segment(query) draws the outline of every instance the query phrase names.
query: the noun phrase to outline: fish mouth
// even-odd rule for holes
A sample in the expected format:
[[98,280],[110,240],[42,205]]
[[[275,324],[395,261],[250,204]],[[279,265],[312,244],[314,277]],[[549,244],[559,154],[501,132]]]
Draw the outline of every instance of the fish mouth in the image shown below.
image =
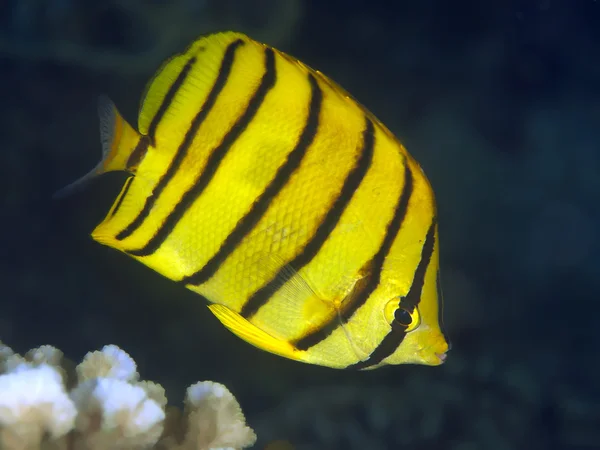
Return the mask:
[[447,357],[447,353],[445,352],[443,353],[435,353],[436,357],[440,360],[440,364],[442,364],[446,361]]
[[448,342],[446,345],[446,350],[440,353],[435,352],[436,358],[437,356],[440,361],[440,364],[442,364],[446,361],[447,357],[447,352],[451,350],[452,347],[450,343]]
[[434,352],[428,351],[430,352],[420,352],[420,356],[422,363],[427,365],[436,366],[444,364],[447,358],[447,354],[445,351],[439,352]]

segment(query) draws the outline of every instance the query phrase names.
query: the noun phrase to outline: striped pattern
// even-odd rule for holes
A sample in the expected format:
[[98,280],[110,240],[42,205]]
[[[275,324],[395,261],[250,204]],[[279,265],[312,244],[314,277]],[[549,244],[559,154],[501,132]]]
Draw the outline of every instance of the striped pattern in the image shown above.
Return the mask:
[[415,309],[422,299],[422,289],[435,247],[435,218],[418,251],[403,253],[403,270],[389,272],[398,258],[396,252],[423,239],[424,223],[431,223],[435,208],[430,188],[419,168],[388,130],[332,81],[289,56],[235,33],[207,42],[201,41],[165,64],[149,86],[140,114],[142,160],[135,158],[136,178],[127,182],[105,221],[93,233],[95,239],[126,253],[168,277],[205,296],[211,302],[223,304],[266,333],[293,346],[305,361],[337,367],[361,369],[379,364],[398,349],[406,333],[396,324],[378,324],[372,335],[382,335],[382,341],[356,352],[344,326],[362,320],[371,308],[382,308],[389,298],[380,298],[390,275],[404,277],[413,272],[412,280],[398,281],[397,285],[410,285],[401,306]]
[[[274,52],[268,49],[265,53],[266,61],[266,71],[258,88],[247,107],[243,115],[239,117],[232,129],[226,134],[222,142],[211,154],[204,169],[194,184],[183,195],[163,224],[143,248],[128,251],[135,256],[147,256],[155,252],[166,239],[194,201],[200,197],[216,172],[228,151],[237,138],[241,135],[250,123],[268,92],[275,83],[274,60]],[[212,102],[198,113],[186,135],[186,139],[180,148],[185,152],[189,147],[203,120],[210,112]],[[216,97],[226,80],[231,64],[227,59],[228,53],[224,61],[226,69],[221,71],[214,89],[209,97],[209,101]],[[235,50],[235,42],[228,50]]]
[[[156,145],[156,132],[158,125],[169,107],[172,103],[176,94],[186,81],[190,72],[197,60],[196,56],[192,56],[185,64],[183,68],[167,92],[157,112],[151,119],[148,130],[148,136],[152,145]],[[235,48],[242,43],[238,40],[231,44],[225,54],[221,68],[220,75],[217,79],[213,88],[202,109],[204,111],[209,110],[212,105],[230,70],[231,62]],[[177,153],[180,155],[181,151]]]
[[288,154],[286,162],[279,168],[276,175],[267,187],[257,199],[252,208],[237,224],[235,228],[227,237],[220,247],[218,252],[199,270],[190,276],[184,277],[181,281],[186,284],[201,285],[213,276],[221,264],[236,248],[245,236],[249,234],[253,228],[266,211],[270,203],[285,185],[300,164],[304,155],[316,136],[319,120],[319,116],[322,100],[322,93],[314,76],[309,74],[309,81],[311,88],[311,100],[306,124],[295,148]]
[[[130,224],[116,236],[117,240],[123,240],[132,234],[136,229],[140,227],[148,216],[156,200],[160,195],[179,169],[190,148],[193,139],[203,121],[209,113],[228,78],[231,68],[236,48],[241,45],[242,41],[236,40],[227,49],[216,81],[204,104],[192,122],[184,138],[168,168],[159,181],[151,196],[147,198],[142,210]],[[151,122],[150,131],[155,131],[160,119],[172,101],[178,88],[182,86],[189,72],[191,65],[195,62],[195,58],[191,58],[173,84],[155,117]],[[154,236],[142,248],[128,251],[131,255],[140,256],[146,256],[156,250],[169,231],[168,225],[164,224]],[[167,222],[172,223],[183,213],[186,203],[182,201],[174,209]],[[196,191],[187,191],[187,197],[193,195]],[[212,159],[218,164],[218,154]],[[202,186],[198,182],[196,190],[201,190]],[[210,171],[205,171],[206,175],[210,176]]]
[[[327,208],[327,213],[319,224],[310,240],[300,249],[296,255],[288,264],[295,270],[299,270],[308,264],[318,253],[339,221],[345,209],[352,199],[352,195],[358,188],[369,168],[372,160],[374,147],[374,136],[373,123],[367,119],[367,125],[363,135],[363,142],[359,157],[354,166],[347,176],[339,192]],[[290,271],[285,267],[280,269],[274,277],[266,284],[253,294],[241,308],[241,315],[246,318],[250,318],[257,313],[260,308],[267,303],[273,294],[283,286],[290,278]]]
[[[407,294],[401,301],[401,306],[410,311],[414,310],[420,302],[426,274],[430,264],[435,247],[436,218],[434,217],[433,221],[427,233],[422,249],[420,260],[413,277],[413,281]],[[346,369],[362,370],[380,364],[384,359],[393,354],[403,341],[407,334],[405,326],[395,321],[391,325],[391,329],[381,342],[365,360],[349,365]]]
[[348,322],[359,308],[364,305],[380,283],[383,265],[396,236],[399,232],[408,209],[408,205],[413,189],[413,178],[409,165],[405,164],[403,188],[395,208],[394,214],[387,227],[383,241],[373,258],[367,263],[368,273],[359,286],[358,292],[353,293],[348,302],[343,304],[343,308],[340,312],[339,317],[333,317],[329,320],[296,341],[295,344],[298,349],[306,350],[318,344],[332,334],[335,329]]

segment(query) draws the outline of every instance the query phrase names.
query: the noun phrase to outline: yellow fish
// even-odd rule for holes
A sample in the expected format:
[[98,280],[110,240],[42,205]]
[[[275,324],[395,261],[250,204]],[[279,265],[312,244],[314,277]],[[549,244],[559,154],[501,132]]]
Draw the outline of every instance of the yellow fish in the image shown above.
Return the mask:
[[86,178],[119,169],[131,173],[105,219],[92,232],[93,239],[127,254],[166,277],[207,298],[210,310],[229,330],[256,347],[287,358],[334,368],[365,369],[400,363],[438,365],[444,361],[448,345],[439,325],[438,306],[440,300],[436,206],[432,189],[420,167],[385,126],[330,79],[288,55],[234,31],[203,36],[163,64],[145,90],[135,132],[108,99],[101,99],[99,108],[104,158]]

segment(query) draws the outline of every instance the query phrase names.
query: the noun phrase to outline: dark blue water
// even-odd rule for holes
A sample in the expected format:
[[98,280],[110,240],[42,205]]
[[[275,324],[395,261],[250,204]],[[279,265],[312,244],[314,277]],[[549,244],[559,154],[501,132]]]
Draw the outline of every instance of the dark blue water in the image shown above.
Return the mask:
[[[0,339],[20,353],[42,344],[56,345],[77,362],[87,352],[112,342],[127,350],[138,363],[142,377],[162,383],[172,403],[180,404],[186,386],[200,379],[224,382],[236,395],[259,437],[258,449],[277,437],[291,441],[298,449],[600,449],[599,331],[600,315],[600,3],[593,0],[388,1],[312,0],[133,1],[125,9],[116,1],[59,0],[51,2],[9,0],[0,3],[0,284]],[[88,234],[103,217],[125,178],[119,174],[108,175],[59,203],[50,199],[53,192],[91,168],[100,156],[95,99],[102,93],[109,95],[133,124],[144,85],[164,58],[181,49],[196,35],[232,27],[285,50],[333,78],[376,114],[398,136],[423,167],[436,191],[439,211],[445,328],[453,346],[446,364],[438,368],[402,366],[361,373],[348,373],[291,362],[257,350],[234,337],[211,316],[201,299],[123,255],[94,243]]]

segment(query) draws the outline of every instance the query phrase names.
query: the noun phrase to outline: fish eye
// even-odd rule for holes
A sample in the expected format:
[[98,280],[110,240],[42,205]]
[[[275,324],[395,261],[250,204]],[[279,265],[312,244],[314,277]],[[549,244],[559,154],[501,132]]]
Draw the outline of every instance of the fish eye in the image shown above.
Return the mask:
[[411,323],[412,322],[412,318],[410,312],[404,308],[400,307],[399,307],[395,310],[394,315],[394,320],[400,324],[408,327]]
[[418,327],[420,323],[420,315],[418,309],[416,307],[411,311],[406,308],[401,306],[402,299],[401,297],[397,297],[386,304],[384,311],[384,315],[387,322],[391,325],[394,323],[403,327],[406,328],[406,332],[410,332]]
[[402,297],[393,302],[389,302],[387,306],[388,323],[392,326],[392,322],[405,328],[406,333],[412,331],[418,327],[420,323],[420,315],[419,311],[416,307],[411,310],[402,306]]
[[394,319],[401,325],[406,327],[406,332],[410,332],[417,328],[420,324],[420,314],[418,308],[416,307],[411,311],[400,306],[394,311]]

